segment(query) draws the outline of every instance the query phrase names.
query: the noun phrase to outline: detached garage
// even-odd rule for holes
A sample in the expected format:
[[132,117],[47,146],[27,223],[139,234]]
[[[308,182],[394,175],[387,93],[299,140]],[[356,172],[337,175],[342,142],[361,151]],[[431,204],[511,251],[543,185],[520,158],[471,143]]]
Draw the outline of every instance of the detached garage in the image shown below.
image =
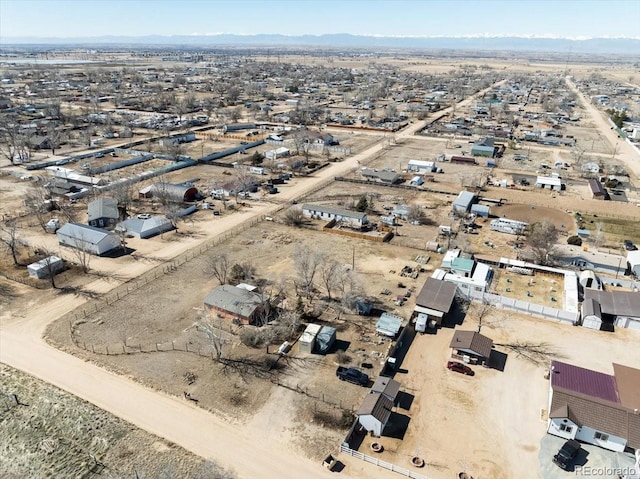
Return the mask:
[[116,234],[106,230],[82,224],[74,223],[68,223],[57,230],[56,235],[60,244],[85,251],[94,255],[100,256],[121,247],[121,238]]

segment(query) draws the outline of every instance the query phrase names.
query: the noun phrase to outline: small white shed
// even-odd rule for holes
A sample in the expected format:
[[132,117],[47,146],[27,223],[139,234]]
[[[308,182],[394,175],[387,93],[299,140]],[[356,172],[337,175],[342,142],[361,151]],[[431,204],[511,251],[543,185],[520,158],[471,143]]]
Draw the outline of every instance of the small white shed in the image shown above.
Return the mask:
[[384,429],[390,418],[392,412],[393,404],[392,400],[385,395],[379,392],[370,392],[364,399],[357,413],[359,422],[363,428],[377,437],[381,436]]
[[62,259],[56,256],[50,256],[41,260],[28,265],[27,268],[29,276],[41,279],[48,278],[51,274],[55,276],[55,275],[64,270],[64,263]]
[[311,354],[314,348],[316,337],[322,328],[322,326],[317,324],[309,324],[305,330],[302,334],[299,340],[299,351],[304,353]]

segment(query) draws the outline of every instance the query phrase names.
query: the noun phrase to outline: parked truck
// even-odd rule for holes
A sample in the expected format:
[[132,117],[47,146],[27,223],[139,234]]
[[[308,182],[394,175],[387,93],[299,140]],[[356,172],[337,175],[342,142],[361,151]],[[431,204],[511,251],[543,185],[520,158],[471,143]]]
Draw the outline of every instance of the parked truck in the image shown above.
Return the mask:
[[369,376],[355,368],[346,368],[339,365],[336,371],[336,375],[340,380],[350,382],[357,385],[366,386],[369,382]]

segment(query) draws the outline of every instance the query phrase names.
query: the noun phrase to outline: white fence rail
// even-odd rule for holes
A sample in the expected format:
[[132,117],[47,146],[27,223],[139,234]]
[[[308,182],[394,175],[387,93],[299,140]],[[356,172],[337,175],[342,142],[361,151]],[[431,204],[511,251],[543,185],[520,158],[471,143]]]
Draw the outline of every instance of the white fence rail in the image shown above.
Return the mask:
[[579,313],[562,310],[525,301],[490,293],[483,292],[465,288],[458,285],[458,292],[464,299],[486,303],[498,308],[501,308],[532,315],[547,319],[555,320],[575,325],[579,323]]
[[413,479],[428,479],[427,477],[404,468],[400,467],[388,462],[372,457],[349,448],[347,445],[343,444],[340,447],[340,452],[351,456],[366,462],[400,474]]

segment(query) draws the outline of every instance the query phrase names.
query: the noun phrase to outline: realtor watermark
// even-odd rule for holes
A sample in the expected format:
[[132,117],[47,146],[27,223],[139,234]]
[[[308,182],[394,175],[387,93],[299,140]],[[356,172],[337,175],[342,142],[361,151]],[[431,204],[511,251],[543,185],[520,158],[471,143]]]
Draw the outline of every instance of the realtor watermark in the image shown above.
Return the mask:
[[586,477],[590,476],[612,478],[623,478],[635,474],[635,469],[632,467],[618,467],[596,466],[584,465],[586,466],[575,466],[574,470],[577,475]]

